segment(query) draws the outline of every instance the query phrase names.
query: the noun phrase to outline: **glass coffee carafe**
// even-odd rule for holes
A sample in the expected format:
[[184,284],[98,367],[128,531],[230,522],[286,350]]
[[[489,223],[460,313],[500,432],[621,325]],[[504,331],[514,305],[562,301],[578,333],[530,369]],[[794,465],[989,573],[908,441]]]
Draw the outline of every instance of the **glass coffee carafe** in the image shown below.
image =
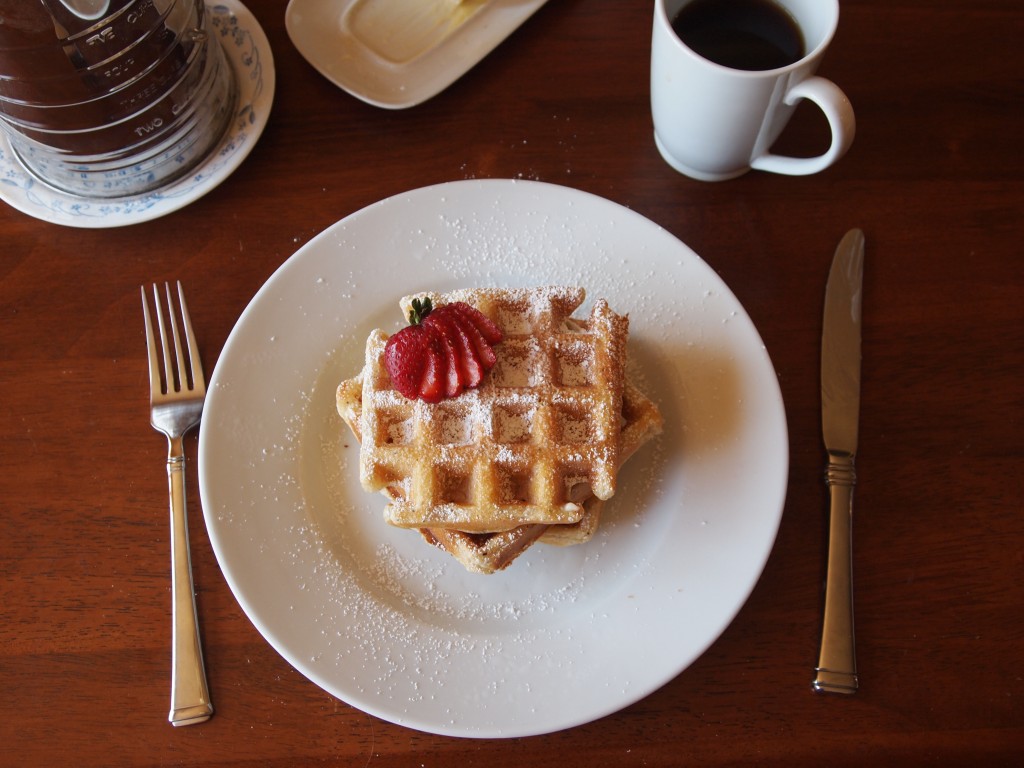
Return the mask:
[[39,180],[66,193],[91,198],[117,198],[140,194],[168,185],[195,168],[213,151],[232,118],[236,94],[234,75],[211,26],[203,0],[0,0],[0,126],[19,161]]

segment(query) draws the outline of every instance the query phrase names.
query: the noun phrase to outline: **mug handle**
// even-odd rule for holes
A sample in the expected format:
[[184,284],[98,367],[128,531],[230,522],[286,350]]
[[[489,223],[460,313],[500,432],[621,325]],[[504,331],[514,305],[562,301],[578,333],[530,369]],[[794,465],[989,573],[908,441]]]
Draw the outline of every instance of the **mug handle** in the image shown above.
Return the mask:
[[789,175],[808,175],[820,172],[833,164],[844,155],[852,143],[855,133],[855,116],[850,101],[838,86],[823,77],[812,76],[797,83],[786,95],[783,101],[788,105],[792,105],[805,98],[815,103],[824,113],[831,129],[832,141],[828,150],[823,155],[807,158],[798,158],[767,153],[751,160],[751,167],[763,171]]

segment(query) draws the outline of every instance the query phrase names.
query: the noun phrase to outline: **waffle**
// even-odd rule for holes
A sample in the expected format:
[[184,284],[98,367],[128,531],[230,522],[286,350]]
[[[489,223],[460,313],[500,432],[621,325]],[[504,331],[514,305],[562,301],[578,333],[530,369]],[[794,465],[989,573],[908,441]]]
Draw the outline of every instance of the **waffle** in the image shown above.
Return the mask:
[[384,512],[387,522],[400,527],[455,530],[465,533],[493,533],[530,525],[571,525],[580,523],[586,513],[582,502],[592,495],[605,500],[614,494],[618,466],[628,318],[615,314],[604,300],[598,300],[586,321],[570,317],[586,296],[581,288],[554,287],[527,289],[488,289],[410,296],[400,302],[406,313],[413,299],[429,297],[435,306],[462,300],[478,308],[501,328],[505,338],[495,349],[498,361],[480,386],[436,405],[407,399],[393,389],[382,359],[388,335],[378,329],[369,336],[362,373],[360,479],[365,490],[376,491],[402,486]]
[[[419,532],[427,542],[448,552],[470,571],[487,574],[503,569],[536,541],[562,547],[583,543],[591,539],[598,527],[603,501],[591,495],[582,501],[583,513],[578,523],[556,525],[534,524],[522,525],[507,531],[492,533],[474,533],[442,528],[421,528]],[[662,429],[662,418],[655,404],[627,379],[625,384],[622,404],[619,452],[620,465]],[[337,392],[338,411],[357,439],[361,441],[363,381],[358,377],[341,383]],[[396,483],[381,490],[392,503],[403,500],[404,484]]]
[[[638,450],[662,430],[663,420],[657,406],[627,379],[624,388],[621,413],[621,428],[619,450],[619,469]],[[592,496],[584,502],[584,514],[578,524],[548,526],[540,538],[541,543],[559,546],[571,546],[589,541],[598,528],[603,501]]]

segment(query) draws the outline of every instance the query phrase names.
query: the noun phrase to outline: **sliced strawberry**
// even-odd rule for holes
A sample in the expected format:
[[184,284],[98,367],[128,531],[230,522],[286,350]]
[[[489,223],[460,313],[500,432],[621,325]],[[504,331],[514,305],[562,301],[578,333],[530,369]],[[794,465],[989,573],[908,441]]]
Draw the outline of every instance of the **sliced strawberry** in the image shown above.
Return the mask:
[[460,360],[462,364],[464,373],[467,379],[466,388],[472,388],[478,386],[481,382],[486,372],[486,370],[480,362],[471,344],[464,346],[465,351]]
[[472,344],[478,358],[485,371],[493,367],[497,359],[495,352],[475,323],[461,312],[456,312],[455,323],[465,334]]
[[457,320],[453,313],[437,310],[430,317],[431,325],[444,327],[448,336],[455,341],[457,355],[460,366],[460,378],[464,387],[472,388],[478,385],[482,379],[485,371],[478,358],[473,344]]
[[453,307],[456,312],[471,322],[474,326],[483,336],[489,344],[493,345],[501,342],[503,338],[503,334],[500,328],[484,314],[476,308],[464,302],[456,302],[448,306]]
[[420,325],[407,327],[391,336],[386,343],[384,355],[384,363],[395,389],[407,398],[414,399],[419,395],[421,382],[423,378],[428,356],[427,352],[428,346],[424,339],[428,332]]
[[441,334],[434,327],[420,326],[424,329],[425,364],[419,390],[419,397],[428,403],[436,403],[445,397],[448,374],[448,362]]
[[396,390],[410,399],[420,398],[433,404],[446,397],[455,397],[465,389],[479,385],[485,374],[497,361],[491,345],[502,340],[501,330],[477,309],[463,302],[457,302],[434,309],[428,297],[422,301],[413,299],[409,319],[412,324],[390,337],[385,348],[384,362]]
[[461,393],[465,386],[462,369],[460,362],[460,345],[455,331],[447,322],[433,322],[425,325],[433,326],[441,340],[446,360],[446,382],[445,393],[446,397],[454,397]]

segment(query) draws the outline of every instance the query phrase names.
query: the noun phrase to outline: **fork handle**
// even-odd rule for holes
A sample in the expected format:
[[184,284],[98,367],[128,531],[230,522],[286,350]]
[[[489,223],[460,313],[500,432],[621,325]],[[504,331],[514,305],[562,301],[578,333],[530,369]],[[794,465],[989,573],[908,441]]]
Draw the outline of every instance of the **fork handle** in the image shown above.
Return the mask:
[[213,713],[206,678],[199,635],[190,558],[185,491],[185,458],[181,438],[171,438],[169,442],[167,468],[170,497],[172,577],[172,677],[171,704],[168,720],[175,726],[190,725],[208,720]]

